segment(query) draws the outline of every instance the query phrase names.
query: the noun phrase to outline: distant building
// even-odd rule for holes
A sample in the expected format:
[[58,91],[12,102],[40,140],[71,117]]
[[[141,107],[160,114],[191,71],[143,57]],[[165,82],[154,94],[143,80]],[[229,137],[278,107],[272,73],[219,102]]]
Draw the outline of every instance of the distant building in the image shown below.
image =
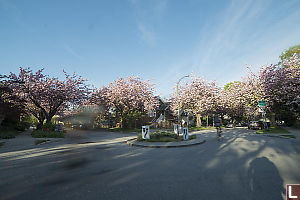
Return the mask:
[[91,128],[95,127],[94,126],[94,122],[97,116],[100,114],[105,112],[105,110],[103,107],[96,105],[84,105],[82,106],[81,106],[77,109],[71,113],[63,116],[60,116],[56,119],[61,122],[62,122],[67,126],[83,126]]

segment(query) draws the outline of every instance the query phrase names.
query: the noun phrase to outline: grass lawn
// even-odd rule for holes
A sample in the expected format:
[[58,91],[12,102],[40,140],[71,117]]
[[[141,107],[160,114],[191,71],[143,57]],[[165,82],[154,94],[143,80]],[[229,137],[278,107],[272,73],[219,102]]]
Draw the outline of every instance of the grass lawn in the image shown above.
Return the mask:
[[167,137],[162,137],[160,138],[154,138],[147,140],[144,141],[151,142],[177,142],[181,140],[173,138]]
[[[141,131],[141,127],[140,129],[134,128],[110,128],[107,130],[114,132],[136,132],[140,133]],[[210,127],[203,126],[201,127],[189,127],[189,131],[197,131],[202,130],[215,129],[215,127],[209,126]]]
[[[137,136],[137,141],[157,142],[176,142],[183,141],[183,140],[182,136],[179,136],[179,138],[177,134],[176,134],[164,131],[159,131],[151,133],[150,134],[150,139],[145,140],[143,139],[141,134]],[[197,138],[196,137],[196,135],[190,135],[189,138],[189,140]]]
[[292,135],[280,135],[281,137],[285,137],[289,138],[296,139],[296,136]]
[[290,132],[285,129],[281,127],[272,127],[268,129],[264,129],[256,131],[257,134],[273,134],[288,133]]
[[47,132],[39,130],[36,130],[32,132],[32,137],[37,138],[64,138],[64,136],[63,132],[53,131]]
[[47,140],[43,139],[41,140],[35,140],[34,144],[35,142],[35,146],[36,145],[47,142],[48,141],[50,140],[45,139]]
[[190,126],[189,131],[196,131],[205,130],[212,129],[216,129],[216,127],[210,126],[206,127],[208,126],[204,126],[200,127],[191,127]]

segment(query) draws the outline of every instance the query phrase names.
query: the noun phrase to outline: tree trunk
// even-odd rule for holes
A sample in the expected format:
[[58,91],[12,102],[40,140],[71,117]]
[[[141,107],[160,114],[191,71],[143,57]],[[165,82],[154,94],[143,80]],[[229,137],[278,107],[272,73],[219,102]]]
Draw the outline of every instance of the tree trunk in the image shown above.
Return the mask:
[[37,125],[37,129],[39,130],[40,128],[41,130],[45,119],[43,112],[41,111],[40,113],[35,116],[35,118],[36,116],[39,122]]
[[46,123],[51,123],[52,116],[50,119],[50,117],[46,119]]
[[121,116],[120,121],[120,128],[124,128],[123,125],[124,127],[124,123],[123,116]]
[[197,122],[196,126],[199,127],[203,126],[202,125],[201,119],[201,115],[200,114],[196,114],[196,118]]
[[39,124],[38,122],[36,129],[38,130],[42,129],[43,123],[42,124],[39,120]]
[[206,119],[207,123],[207,128],[209,125],[209,115],[207,115],[207,121]]
[[44,118],[40,118],[38,119],[39,123],[38,123],[36,128],[38,129],[36,130],[42,129],[43,124],[44,122]]
[[270,125],[272,126],[276,126],[275,117],[275,113],[271,112],[270,115],[271,115],[270,118]]

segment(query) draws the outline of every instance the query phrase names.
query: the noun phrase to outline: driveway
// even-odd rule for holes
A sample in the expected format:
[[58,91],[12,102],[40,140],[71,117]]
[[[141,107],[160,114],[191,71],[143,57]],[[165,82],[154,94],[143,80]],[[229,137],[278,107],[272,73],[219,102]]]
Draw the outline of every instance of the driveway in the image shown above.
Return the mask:
[[6,144],[0,148],[0,199],[26,199],[30,200],[39,199],[79,199],[141,199],[145,200],[168,199],[182,199],[186,200],[195,199],[264,199],[284,199],[286,183],[300,183],[300,155],[299,142],[295,140],[261,136],[255,135],[253,131],[241,128],[224,130],[225,137],[223,141],[216,141],[214,130],[197,132],[198,136],[206,140],[205,144],[181,148],[160,149],[133,147],[127,145],[124,141],[134,137],[136,133],[128,134],[100,132],[79,132],[64,139],[37,146],[35,145],[27,146],[23,149],[17,148],[10,148]]

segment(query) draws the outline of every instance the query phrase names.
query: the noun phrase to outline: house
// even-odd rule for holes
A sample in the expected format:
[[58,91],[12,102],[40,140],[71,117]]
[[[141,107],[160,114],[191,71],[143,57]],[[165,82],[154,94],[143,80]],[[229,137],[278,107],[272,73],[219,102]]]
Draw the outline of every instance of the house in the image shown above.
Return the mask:
[[[157,96],[158,97],[156,97],[159,103],[157,110],[153,111],[151,115],[153,116],[153,117],[152,122],[151,120],[153,126],[157,128],[172,128],[174,123],[175,123],[176,118],[170,108],[171,104],[171,102],[170,101],[166,101],[161,98]],[[152,115],[155,113],[155,116]]]

